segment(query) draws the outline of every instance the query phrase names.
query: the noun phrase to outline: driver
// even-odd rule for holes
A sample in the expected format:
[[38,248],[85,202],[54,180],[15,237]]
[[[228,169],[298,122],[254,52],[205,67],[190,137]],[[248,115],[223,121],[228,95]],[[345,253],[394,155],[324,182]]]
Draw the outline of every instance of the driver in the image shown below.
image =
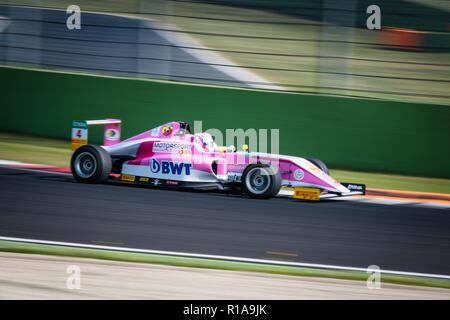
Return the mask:
[[200,144],[204,152],[215,152],[217,147],[217,146],[214,142],[211,135],[208,133],[199,133],[194,135],[194,142]]

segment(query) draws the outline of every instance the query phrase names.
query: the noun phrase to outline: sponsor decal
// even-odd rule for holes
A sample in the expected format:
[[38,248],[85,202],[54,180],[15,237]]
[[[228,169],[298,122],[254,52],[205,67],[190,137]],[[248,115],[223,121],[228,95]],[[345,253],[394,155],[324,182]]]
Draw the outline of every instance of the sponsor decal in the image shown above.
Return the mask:
[[154,173],[169,174],[176,175],[180,175],[184,174],[186,175],[190,175],[190,170],[192,166],[192,163],[176,162],[162,160],[160,163],[157,159],[151,158],[150,168],[153,174]]
[[72,138],[75,139],[85,139],[87,140],[88,135],[88,131],[87,129],[73,128],[72,129]]
[[80,147],[87,144],[87,139],[72,139],[71,148],[72,151],[74,151]]
[[153,158],[152,157],[150,166],[151,168],[151,172],[154,173],[158,173],[160,170],[161,166],[158,160]]
[[109,140],[110,140],[114,141],[119,139],[120,137],[118,130],[114,129],[109,129],[105,131],[105,137]]
[[159,186],[157,185],[161,184],[160,180],[158,179],[154,179],[152,182],[152,184],[155,186]]
[[171,125],[167,126],[164,126],[162,130],[162,134],[165,136],[169,136],[172,132],[173,130],[173,126]]
[[319,200],[320,196],[320,189],[313,188],[295,187],[294,190],[294,195],[293,197],[297,199],[312,200]]
[[123,175],[122,174],[121,179],[123,181],[134,182],[136,177],[133,175],[125,175],[127,174]]
[[240,171],[228,171],[228,181],[233,182],[241,182],[242,174],[242,172]]
[[181,150],[179,154],[179,155],[183,156],[184,155],[191,155],[191,153],[192,153],[190,149],[188,150]]
[[186,143],[181,143],[161,142],[155,142],[153,145],[153,152],[160,152],[178,154],[182,155],[191,153],[191,150],[192,144]]
[[177,181],[167,180],[166,183],[168,185],[177,185],[180,183]]
[[149,178],[147,177],[140,177],[139,180],[141,182],[149,182]]
[[[88,140],[88,131],[87,126],[84,122],[85,126],[83,127],[79,126],[84,123],[83,122],[79,123],[76,121],[73,122],[74,127],[72,129],[72,137],[71,150],[74,151],[80,147],[87,144]],[[75,127],[75,123],[77,123],[79,127]]]
[[86,121],[74,120],[73,119],[72,126],[72,127],[83,128],[87,128],[87,124]]
[[304,178],[304,174],[303,170],[300,169],[296,169],[298,170],[295,170],[294,174],[294,178],[297,180],[302,180]]
[[341,184],[345,187],[349,189],[351,191],[358,191],[363,193],[364,195],[366,192],[366,185],[364,184],[350,183],[346,183],[342,182]]

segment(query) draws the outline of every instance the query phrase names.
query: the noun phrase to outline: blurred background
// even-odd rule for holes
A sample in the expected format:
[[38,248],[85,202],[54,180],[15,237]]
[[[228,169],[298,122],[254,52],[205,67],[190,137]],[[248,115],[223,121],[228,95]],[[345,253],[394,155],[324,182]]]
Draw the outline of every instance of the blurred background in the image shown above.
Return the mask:
[[[450,91],[450,0],[197,0],[175,1],[151,0],[68,0],[0,1],[0,165],[26,166],[67,172],[70,165],[72,120],[122,119],[121,140],[171,121],[202,122],[203,131],[214,128],[225,134],[227,129],[256,129],[260,139],[269,139],[258,130],[279,129],[279,153],[323,160],[330,169],[330,175],[338,181],[367,184],[369,196],[357,201],[337,201],[320,204],[285,202],[253,202],[226,195],[178,192],[97,185],[74,184],[71,177],[10,172],[3,168],[0,176],[0,234],[4,236],[143,248],[159,250],[364,267],[375,264],[384,269],[450,274],[450,216],[438,210],[450,206]],[[27,274],[37,281],[31,288],[50,288],[30,264],[4,264],[8,257],[3,256],[0,267],[10,265],[5,277]],[[367,7],[377,5],[381,10],[380,30],[369,30]],[[234,294],[241,288],[227,290],[221,283],[245,283],[221,276],[208,284],[217,284],[221,293]],[[81,9],[80,29],[73,28],[67,8],[74,4]],[[89,143],[103,143],[103,127],[89,128]],[[284,285],[278,291],[270,288],[270,294],[281,296],[287,291]],[[168,284],[170,292],[179,292],[179,287]],[[26,278],[17,281],[20,292]],[[131,283],[120,275],[116,281]],[[379,200],[380,194],[394,196]],[[40,266],[43,271],[54,262]],[[167,279],[177,282],[173,274]],[[0,242],[0,252],[6,246]]]
[[[89,73],[260,88],[289,91],[449,104],[450,100],[449,88],[450,78],[450,2],[437,0],[305,0],[301,1],[239,0],[207,0],[165,1],[161,0],[99,1],[78,0],[62,1],[49,0],[19,1],[0,1],[0,64],[4,65],[80,71]],[[365,23],[371,14],[366,13],[367,6],[377,4],[381,10],[381,30],[368,30]],[[65,12],[69,5],[78,5],[81,10],[81,30],[67,30],[66,20],[71,15]]]

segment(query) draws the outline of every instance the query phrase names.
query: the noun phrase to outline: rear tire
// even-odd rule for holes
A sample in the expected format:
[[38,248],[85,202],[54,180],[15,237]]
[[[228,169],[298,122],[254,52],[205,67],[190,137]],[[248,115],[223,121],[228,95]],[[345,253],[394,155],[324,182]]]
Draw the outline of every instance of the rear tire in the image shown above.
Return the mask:
[[71,160],[71,170],[74,177],[77,181],[84,183],[100,183],[104,182],[108,179],[112,169],[112,161],[110,156],[106,150],[99,146],[95,145],[86,145],[77,149],[73,154]]
[[319,159],[312,158],[310,159],[306,159],[309,161],[319,168],[328,175],[329,175],[329,172],[327,167],[324,162]]
[[279,192],[281,188],[281,175],[279,171],[275,169],[272,166],[265,164],[258,163],[249,165],[244,171],[242,177],[242,187],[244,191],[248,195],[253,198],[265,199],[270,198],[276,196]]

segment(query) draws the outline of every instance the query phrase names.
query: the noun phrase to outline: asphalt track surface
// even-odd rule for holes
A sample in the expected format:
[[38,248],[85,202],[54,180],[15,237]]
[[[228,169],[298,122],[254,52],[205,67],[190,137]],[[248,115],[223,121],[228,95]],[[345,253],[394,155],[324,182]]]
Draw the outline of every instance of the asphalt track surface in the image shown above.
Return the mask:
[[69,30],[66,25],[66,21],[69,16],[64,10],[54,10],[37,8],[0,6],[0,17],[5,17],[9,19],[7,28],[0,32],[0,63],[47,68],[63,69],[112,75],[133,76],[174,80],[194,80],[198,82],[209,82],[201,78],[217,79],[214,83],[219,83],[229,84],[231,79],[236,85],[241,82],[210,66],[202,63],[194,56],[177,47],[153,30],[140,19],[112,15],[81,12],[81,30]]
[[119,246],[134,248],[232,256],[336,265],[365,268],[371,265],[377,265],[382,269],[450,275],[450,210],[397,205],[384,205],[347,201],[329,201],[314,203],[278,198],[267,200],[257,200],[238,195],[234,195],[217,192],[198,192],[171,190],[111,183],[100,185],[79,184],[71,175],[67,175],[0,167],[0,236]]

